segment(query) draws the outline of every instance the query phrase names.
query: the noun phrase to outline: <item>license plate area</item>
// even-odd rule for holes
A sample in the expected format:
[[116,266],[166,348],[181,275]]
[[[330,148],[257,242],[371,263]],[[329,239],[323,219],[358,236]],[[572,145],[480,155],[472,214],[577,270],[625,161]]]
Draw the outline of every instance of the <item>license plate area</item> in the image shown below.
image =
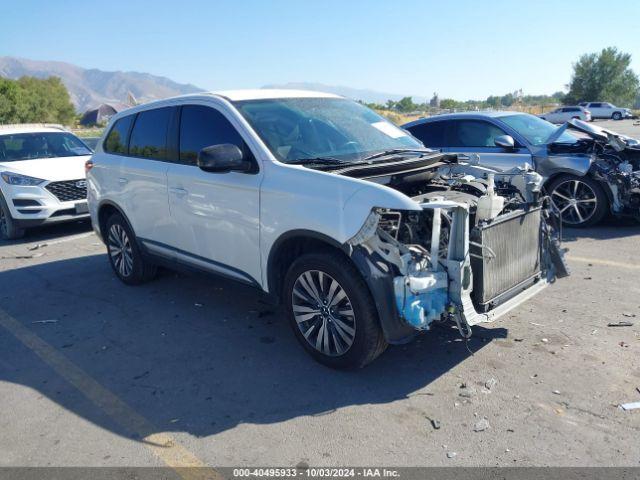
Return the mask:
[[84,214],[89,212],[88,207],[88,203],[86,202],[75,203],[75,212],[77,215],[82,214]]

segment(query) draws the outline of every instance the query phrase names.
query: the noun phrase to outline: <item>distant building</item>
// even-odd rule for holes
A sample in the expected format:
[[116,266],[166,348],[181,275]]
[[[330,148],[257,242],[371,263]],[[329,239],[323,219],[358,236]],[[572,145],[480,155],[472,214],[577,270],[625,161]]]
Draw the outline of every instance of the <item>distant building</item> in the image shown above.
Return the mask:
[[432,98],[429,103],[429,106],[435,108],[440,108],[440,100],[436,92],[434,92],[434,94]]
[[92,126],[107,123],[110,118],[117,113],[130,107],[131,106],[121,103],[111,103],[107,104],[102,104],[97,108],[86,111],[83,115],[79,123],[83,126]]

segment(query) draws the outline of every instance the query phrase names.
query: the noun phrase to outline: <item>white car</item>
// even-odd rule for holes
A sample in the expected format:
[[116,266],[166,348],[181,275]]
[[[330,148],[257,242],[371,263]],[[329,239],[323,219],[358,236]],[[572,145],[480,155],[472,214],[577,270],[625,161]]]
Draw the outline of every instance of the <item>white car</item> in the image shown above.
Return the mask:
[[587,122],[592,120],[590,111],[583,107],[579,106],[566,106],[538,116],[541,118],[555,124],[562,124],[572,119],[578,119]]
[[359,103],[330,94],[266,89],[190,95],[137,106],[113,116],[87,167],[88,201],[94,229],[107,245],[108,258],[116,275],[126,284],[137,284],[152,279],[158,265],[194,268],[252,285],[284,306],[297,339],[315,359],[332,367],[360,367],[375,359],[389,343],[405,343],[436,321],[452,321],[466,337],[472,325],[497,318],[537,292],[565,271],[556,231],[547,221],[549,212],[539,195],[541,177],[533,171],[518,169],[501,175],[490,169],[458,163],[455,157],[426,149],[416,139]]
[[629,108],[620,108],[606,102],[584,102],[579,105],[587,109],[591,112],[592,119],[610,119],[619,120],[633,117],[633,115]]
[[92,152],[81,140],[60,126],[26,125],[6,125],[0,127],[0,238],[15,239],[24,235],[25,228],[44,224],[77,220],[89,217],[86,199],[86,184],[84,166]]

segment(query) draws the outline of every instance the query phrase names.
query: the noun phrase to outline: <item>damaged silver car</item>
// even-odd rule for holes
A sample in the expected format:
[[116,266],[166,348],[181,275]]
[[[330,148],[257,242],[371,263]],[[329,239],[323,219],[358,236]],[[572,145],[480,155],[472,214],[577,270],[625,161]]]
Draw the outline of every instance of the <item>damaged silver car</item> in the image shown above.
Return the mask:
[[468,162],[500,170],[506,170],[519,166],[531,165],[544,178],[544,190],[548,192],[561,215],[564,224],[571,227],[588,227],[598,222],[608,213],[623,216],[640,217],[640,198],[638,194],[638,173],[640,166],[637,141],[574,118],[559,127],[535,116],[524,113],[508,112],[467,112],[435,116],[405,124],[404,128],[430,148],[435,148],[447,153],[456,153],[467,158]]
[[263,90],[191,95],[137,106],[114,116],[88,166],[88,200],[94,229],[105,242],[114,273],[126,284],[139,284],[154,277],[157,265],[194,268],[255,286],[284,307],[299,343],[317,360],[335,368],[360,367],[372,361],[390,344],[407,342],[437,322],[452,322],[466,338],[475,324],[491,321],[524,301],[567,272],[549,199],[541,193],[542,176],[526,167],[501,171],[458,162],[458,157],[426,149],[416,139],[361,104],[333,95],[304,91]]

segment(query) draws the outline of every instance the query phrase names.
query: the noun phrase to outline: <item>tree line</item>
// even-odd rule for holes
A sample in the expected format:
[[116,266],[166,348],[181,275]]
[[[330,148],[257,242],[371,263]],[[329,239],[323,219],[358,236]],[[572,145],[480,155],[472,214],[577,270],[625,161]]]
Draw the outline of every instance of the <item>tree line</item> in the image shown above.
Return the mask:
[[0,124],[19,123],[57,123],[65,125],[70,125],[74,123],[76,118],[76,113],[68,92],[59,77],[49,77],[45,79],[25,76],[17,80],[0,78]]
[[[521,95],[521,92],[508,93],[501,96],[490,96],[483,100],[471,100],[461,101],[449,98],[440,100],[439,108],[447,110],[468,110],[509,107],[515,104],[526,106],[534,106],[555,104],[574,105],[581,102],[598,101],[609,102],[621,107],[633,107],[640,108],[640,82],[638,76],[631,68],[631,55],[617,50],[615,47],[607,47],[600,52],[582,55],[573,66],[573,71],[567,94],[559,90],[551,95]],[[430,110],[429,103],[415,103],[412,97],[405,97],[397,101],[389,100],[385,104],[367,103],[369,107],[379,110],[391,110],[403,113]]]

